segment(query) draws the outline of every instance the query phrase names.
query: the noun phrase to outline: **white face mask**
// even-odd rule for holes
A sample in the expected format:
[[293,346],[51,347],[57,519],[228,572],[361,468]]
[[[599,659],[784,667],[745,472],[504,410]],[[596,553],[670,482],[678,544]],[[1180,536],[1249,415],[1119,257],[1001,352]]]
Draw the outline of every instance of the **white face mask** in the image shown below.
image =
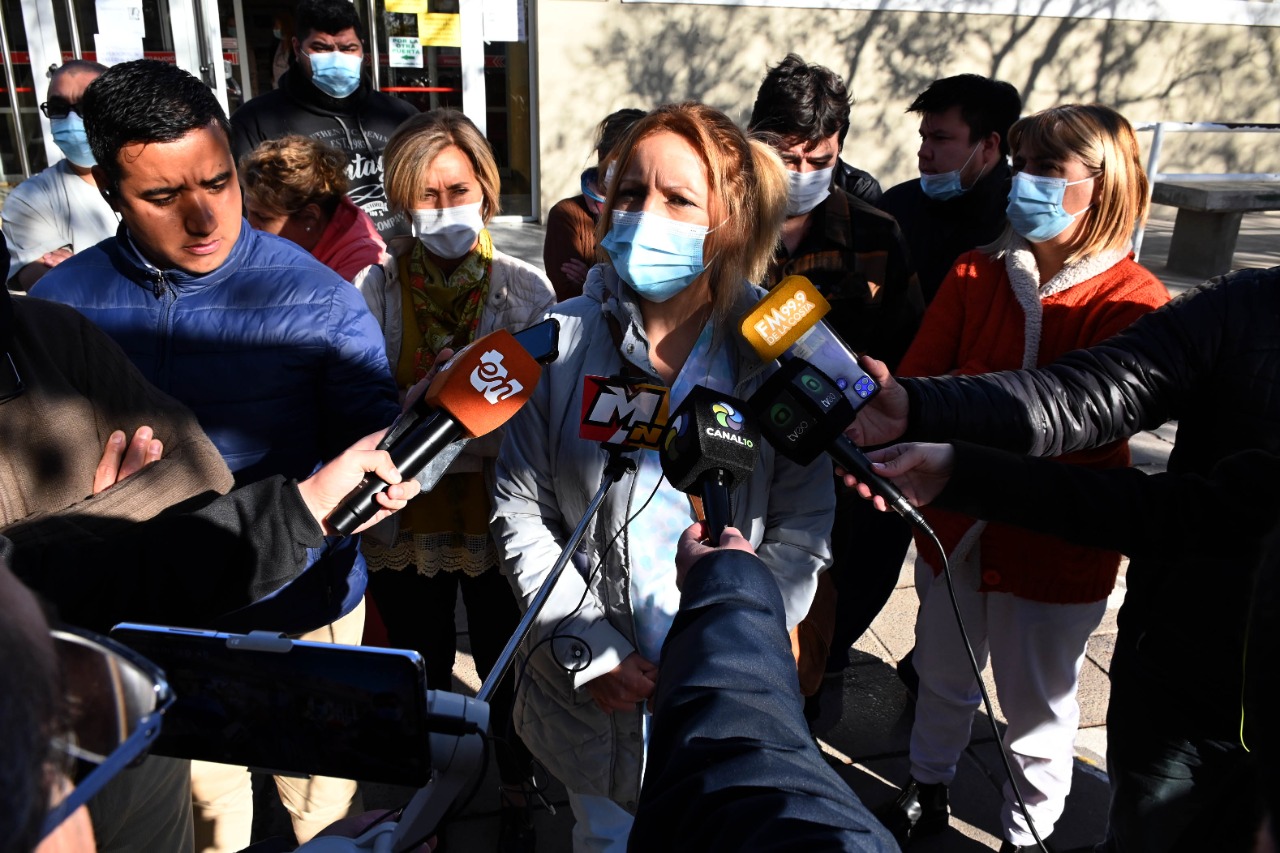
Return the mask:
[[430,253],[443,259],[455,259],[463,257],[472,249],[485,226],[481,211],[482,202],[439,209],[419,209],[411,212],[412,232]]
[[793,217],[808,214],[829,196],[835,166],[809,172],[788,171],[789,189],[787,215]]

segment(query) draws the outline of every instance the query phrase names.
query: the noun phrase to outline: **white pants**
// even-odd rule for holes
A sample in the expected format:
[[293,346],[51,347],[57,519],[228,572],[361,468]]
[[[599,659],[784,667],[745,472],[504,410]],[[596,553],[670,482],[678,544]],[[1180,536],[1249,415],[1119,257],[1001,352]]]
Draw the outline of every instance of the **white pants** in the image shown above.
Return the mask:
[[[197,853],[235,853],[250,845],[253,807],[251,776],[247,768],[202,761],[191,761],[191,783]],[[299,778],[276,776],[276,783],[282,803],[291,816],[294,832],[299,843],[305,843],[330,824],[350,814],[358,814],[364,810],[356,781],[318,776]],[[297,637],[304,640],[357,646],[362,641],[365,618],[365,604],[362,598],[356,608],[333,623]]]
[[[1105,614],[1106,600],[1082,604],[1051,604],[1027,600],[1005,593],[978,593],[979,564],[974,557],[952,567],[957,600],[977,662],[984,667],[989,653],[1000,704],[1008,723],[1003,742],[1010,755],[1018,785],[1041,838],[1048,836],[1063,809],[1072,779],[1074,744],[1080,714],[1076,696],[1087,639]],[[916,565],[916,586],[922,602],[916,625],[916,645],[913,660],[920,682],[910,746],[911,776],[922,784],[952,783],[960,755],[969,743],[974,712],[982,700],[964,649],[944,578],[919,559]],[[1006,782],[1001,817],[1005,838],[1016,845],[1034,844],[1010,786]]]

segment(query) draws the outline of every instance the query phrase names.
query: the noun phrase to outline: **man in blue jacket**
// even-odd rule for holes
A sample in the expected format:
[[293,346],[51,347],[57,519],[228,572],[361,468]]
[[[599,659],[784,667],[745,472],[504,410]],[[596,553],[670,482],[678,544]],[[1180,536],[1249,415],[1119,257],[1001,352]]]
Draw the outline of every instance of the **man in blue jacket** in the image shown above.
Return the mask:
[[[360,437],[390,424],[399,410],[379,328],[356,290],[291,242],[251,229],[244,220],[226,116],[210,90],[191,74],[161,62],[142,60],[114,66],[91,85],[82,100],[97,184],[123,222],[117,236],[73,257],[44,277],[32,294],[72,305],[111,335],[152,383],[189,405],[241,484],[277,473],[300,479]],[[313,569],[269,599],[242,612],[239,630],[315,631],[310,638],[358,644],[362,634],[365,568],[354,538],[325,552]],[[210,849],[239,850],[249,843],[251,797],[246,770],[209,765],[193,774],[198,834],[210,832]],[[277,784],[303,841],[359,803],[354,781],[280,779]]]

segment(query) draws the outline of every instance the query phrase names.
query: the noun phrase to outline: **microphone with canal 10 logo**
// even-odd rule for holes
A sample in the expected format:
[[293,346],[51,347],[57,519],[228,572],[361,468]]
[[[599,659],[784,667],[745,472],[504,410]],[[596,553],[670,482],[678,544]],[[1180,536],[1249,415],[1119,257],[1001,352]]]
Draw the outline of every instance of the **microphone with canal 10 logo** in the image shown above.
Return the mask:
[[666,429],[660,454],[663,473],[675,488],[685,493],[701,497],[711,545],[718,546],[721,534],[731,521],[730,492],[748,478],[756,463],[759,451],[760,431],[744,402],[703,386],[695,386],[681,404]]
[[[455,353],[433,379],[419,405],[430,408],[430,412],[386,449],[403,478],[415,477],[428,462],[456,439],[477,437],[499,428],[519,410],[531,395],[541,374],[541,367],[507,330],[496,330]],[[340,534],[347,535],[376,514],[379,507],[374,497],[389,485],[374,474],[368,474],[328,518],[329,525]]]

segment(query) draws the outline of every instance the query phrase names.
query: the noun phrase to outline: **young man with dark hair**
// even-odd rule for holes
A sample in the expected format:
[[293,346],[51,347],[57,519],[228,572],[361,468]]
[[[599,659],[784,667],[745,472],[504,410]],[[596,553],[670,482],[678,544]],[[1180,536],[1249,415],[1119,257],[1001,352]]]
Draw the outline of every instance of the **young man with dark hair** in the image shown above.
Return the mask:
[[829,149],[828,139],[834,137],[834,185],[871,205],[878,205],[882,192],[880,184],[871,174],[848,164],[838,158],[850,125],[850,95],[841,77],[826,67],[806,64],[799,55],[792,53],[770,71],[758,92],[749,125],[753,131],[768,134],[789,135],[797,128],[807,128],[804,141],[814,148]]
[[[840,146],[849,126],[849,96],[842,79],[828,68],[808,64],[792,53],[768,72],[759,90],[750,121],[751,132],[768,134],[790,172],[789,212],[765,284],[772,287],[791,274],[807,276],[832,305],[827,321],[854,350],[897,364],[918,330],[924,306],[903,236],[893,218],[832,183]],[[817,596],[809,615],[799,628],[803,690],[816,697],[825,671],[835,678],[848,665],[848,649],[884,603],[882,598],[867,616],[857,584],[867,565],[892,564],[890,592],[911,533],[902,519],[872,512],[853,495],[839,497],[832,535],[833,567],[820,578]],[[807,709],[812,716],[818,708],[816,698]],[[852,533],[858,531],[856,550]]]
[[350,0],[302,0],[297,7],[290,68],[280,78],[277,88],[254,98],[234,112],[232,149],[237,162],[263,141],[297,133],[341,148],[348,156],[349,197],[373,219],[383,239],[408,233],[407,224],[389,210],[383,187],[382,152],[397,126],[418,111],[406,101],[375,91],[362,73],[364,54],[360,23]]
[[[141,60],[112,67],[91,86],[83,98],[89,139],[97,162],[95,177],[124,224],[119,235],[62,263],[39,283],[33,295],[73,305],[112,336],[151,382],[189,405],[241,484],[277,473],[299,479],[358,439],[391,423],[399,410],[379,328],[356,290],[291,242],[250,228],[243,218],[226,116],[206,85],[183,70],[157,61]],[[312,571],[242,616],[241,630],[314,631],[310,638],[359,643],[363,628],[363,594],[368,574],[354,538],[330,549]],[[303,841],[345,813],[358,796],[353,781],[315,779],[277,781]],[[219,801],[197,825],[217,836],[214,848],[236,850],[248,845],[249,821],[236,826],[232,804],[250,809],[247,771],[226,767],[217,794],[196,794],[197,803]],[[204,787],[213,774],[192,777]]]
[[965,252],[996,240],[1006,225],[1005,211],[1011,176],[1008,164],[1007,129],[1019,118],[1022,104],[1018,91],[1010,84],[971,73],[936,80],[915,98],[906,111],[920,115],[921,144],[917,156],[921,176],[886,190],[879,206],[896,218],[910,246],[926,303],[931,300],[956,259]]
[[73,254],[115,235],[118,219],[99,193],[91,171],[94,160],[87,143],[80,101],[86,89],[107,67],[87,60],[70,60],[51,72],[46,102],[40,106],[50,123],[54,141],[66,157],[16,186],[3,203],[3,229],[11,261],[9,282],[18,290],[27,290],[50,269]]

